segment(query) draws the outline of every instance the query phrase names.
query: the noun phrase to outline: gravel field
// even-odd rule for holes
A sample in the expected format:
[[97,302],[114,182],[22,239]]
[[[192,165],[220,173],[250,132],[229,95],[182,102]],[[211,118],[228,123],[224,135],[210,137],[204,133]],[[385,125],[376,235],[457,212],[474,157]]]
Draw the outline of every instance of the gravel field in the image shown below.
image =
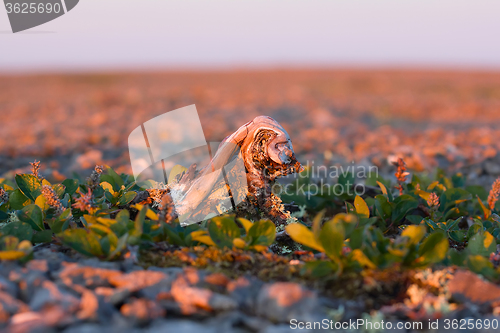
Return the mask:
[[196,103],[207,141],[219,141],[258,115],[269,115],[282,124],[291,136],[295,150],[301,160],[332,164],[350,163],[376,165],[383,170],[396,155],[404,157],[410,169],[415,171],[434,170],[437,166],[453,171],[465,169],[473,180],[483,175],[500,175],[497,157],[500,147],[500,73],[472,72],[341,70],[277,70],[269,71],[174,72],[153,73],[16,76],[0,76],[0,112],[2,119],[0,134],[0,175],[27,169],[29,160],[42,160],[45,176],[57,178],[91,168],[102,161],[124,172],[131,171],[126,141],[130,132],[142,123],[165,112]]

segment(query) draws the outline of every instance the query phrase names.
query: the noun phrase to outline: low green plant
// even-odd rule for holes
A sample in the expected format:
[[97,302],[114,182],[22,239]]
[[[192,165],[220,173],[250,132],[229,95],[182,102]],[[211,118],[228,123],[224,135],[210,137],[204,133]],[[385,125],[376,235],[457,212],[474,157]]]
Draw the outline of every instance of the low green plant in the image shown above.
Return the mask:
[[[408,172],[398,163],[399,177],[397,183],[371,175],[364,181],[376,193],[363,196],[310,194],[297,195],[293,198],[281,197],[284,201],[292,199],[306,208],[301,212],[299,222],[288,225],[285,230],[292,239],[313,253],[324,253],[304,263],[304,273],[316,276],[338,276],[347,271],[382,269],[397,266],[403,269],[417,269],[434,265],[456,265],[484,275],[491,279],[500,279],[499,263],[489,257],[497,256],[496,248],[500,241],[500,221],[497,202],[500,195],[500,182],[489,191],[479,186],[466,186],[464,175],[458,174],[449,178],[439,169],[434,177],[413,175],[407,180]],[[160,241],[179,247],[206,246],[264,252],[275,242],[276,228],[270,220],[250,220],[229,215],[210,218],[200,224],[182,227],[178,221],[160,221],[159,209],[155,203],[151,206],[133,203],[141,189],[131,176],[117,173],[109,167],[97,167],[88,179],[67,179],[60,183],[52,184],[38,174],[38,169],[31,174],[18,174],[12,180],[0,179],[0,260],[29,260],[35,244],[50,242],[60,242],[85,255],[107,260],[119,259],[132,245],[146,250]],[[294,186],[312,188],[314,183],[311,177],[301,177]],[[354,184],[356,180],[349,175],[342,175],[338,182],[344,186]],[[178,166],[169,177],[177,178],[186,170]]]
[[222,248],[236,248],[248,250],[263,251],[274,242],[276,234],[276,229],[274,224],[268,220],[261,220],[253,222],[243,218],[236,219],[242,225],[242,229],[238,226],[233,218],[226,216],[212,218],[208,224],[208,230],[198,230],[190,234],[192,239],[208,245],[215,246]]

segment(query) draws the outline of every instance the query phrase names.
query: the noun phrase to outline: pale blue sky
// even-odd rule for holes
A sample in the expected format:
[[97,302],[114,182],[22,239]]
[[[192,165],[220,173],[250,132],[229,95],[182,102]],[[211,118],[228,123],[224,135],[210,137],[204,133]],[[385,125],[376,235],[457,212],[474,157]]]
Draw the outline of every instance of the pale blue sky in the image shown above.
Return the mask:
[[320,66],[411,66],[500,68],[500,0],[315,0],[80,0],[79,4],[69,13],[51,22],[19,34],[11,34],[5,7],[0,7],[0,72],[13,71],[29,71],[167,68],[269,66],[278,67],[309,65]]

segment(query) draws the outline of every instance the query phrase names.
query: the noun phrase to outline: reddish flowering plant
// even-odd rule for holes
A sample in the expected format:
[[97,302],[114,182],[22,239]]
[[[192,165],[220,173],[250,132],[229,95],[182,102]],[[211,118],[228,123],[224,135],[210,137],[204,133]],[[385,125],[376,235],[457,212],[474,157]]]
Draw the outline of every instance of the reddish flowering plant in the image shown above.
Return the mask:
[[35,160],[34,162],[30,162],[32,173],[33,175],[39,179],[42,179],[42,177],[39,172],[40,170],[40,166],[41,162]]
[[500,178],[496,179],[492,186],[492,188],[489,193],[488,199],[488,203],[490,210],[493,210],[495,207],[495,205],[499,198],[500,194]]
[[93,199],[93,194],[90,188],[89,187],[88,192],[89,193],[83,194],[79,191],[81,195],[79,198],[75,199],[75,203],[71,204],[73,208],[78,209],[82,211],[87,211],[91,212],[94,208]]
[[47,204],[55,210],[56,215],[60,215],[65,209],[62,204],[56,193],[52,187],[48,185],[43,185],[41,190],[42,194],[46,200]]
[[0,204],[7,203],[9,200],[9,193],[4,190],[4,189],[0,187]]
[[430,208],[438,209],[440,205],[439,198],[435,193],[431,193],[431,194],[428,201],[427,199],[427,203]]
[[392,163],[398,168],[395,174],[398,184],[396,187],[399,191],[401,196],[403,193],[403,188],[402,184],[408,179],[406,177],[411,173],[407,172],[407,168],[406,170],[406,164],[402,158],[397,158],[399,159],[395,162]]
[[99,165],[97,165],[90,176],[87,180],[89,187],[92,191],[96,189],[100,184],[100,179],[101,175],[103,172],[103,166]]

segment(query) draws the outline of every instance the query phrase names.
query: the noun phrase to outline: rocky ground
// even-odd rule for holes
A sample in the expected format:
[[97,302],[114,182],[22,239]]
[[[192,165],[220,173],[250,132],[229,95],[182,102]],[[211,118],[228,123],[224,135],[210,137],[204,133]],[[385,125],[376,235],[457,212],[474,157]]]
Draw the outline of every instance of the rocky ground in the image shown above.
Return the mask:
[[[488,187],[500,174],[500,73],[400,71],[296,70],[287,71],[61,75],[0,77],[0,177],[10,177],[19,172],[28,172],[30,161],[42,160],[42,175],[55,183],[75,173],[87,176],[96,164],[106,163],[120,172],[131,172],[126,139],[134,128],[157,115],[193,103],[197,105],[207,141],[219,141],[246,122],[261,114],[270,115],[280,122],[289,133],[300,162],[315,161],[329,165],[347,164],[376,165],[384,177],[393,174],[391,163],[395,156],[404,157],[411,171],[432,171],[439,167],[451,172],[462,171],[470,182]],[[235,269],[218,270],[186,263],[194,260],[191,253],[177,264],[138,264],[133,259],[117,262],[102,262],[77,256],[57,244],[35,248],[34,260],[24,263],[0,262],[0,332],[133,332],[137,331],[168,332],[288,332],[291,320],[318,321],[325,319],[341,322],[363,318],[370,321],[420,321],[454,319],[500,319],[500,287],[470,273],[448,269],[404,273],[397,271],[380,272],[319,285],[296,277],[269,277],[258,264],[259,272],[242,273]],[[280,265],[301,267],[301,258],[288,257],[280,259]],[[342,291],[351,289],[363,292],[342,296]]]
[[316,163],[374,165],[379,167],[382,173],[390,167],[390,161],[396,156],[402,156],[412,171],[434,170],[439,167],[452,171],[467,170],[473,182],[491,184],[491,179],[500,175],[500,143],[497,139],[500,135],[500,74],[484,72],[337,70],[272,70],[266,71],[177,72],[126,74],[111,73],[72,75],[0,76],[0,175],[8,176],[27,169],[34,159],[42,160],[45,176],[55,180],[89,169],[103,162],[123,172],[131,173],[126,139],[133,129],[156,116],[189,104],[196,104],[207,141],[220,141],[243,124],[259,115],[268,115],[275,118],[289,132],[300,161],[316,161]]
[[[0,331],[5,332],[122,332],[289,332],[291,320],[307,322],[321,322],[325,320],[341,323],[361,319],[372,322],[390,322],[395,326],[399,322],[422,322],[426,332],[429,321],[439,320],[440,328],[444,327],[446,319],[500,320],[500,287],[483,280],[473,273],[449,268],[435,271],[427,270],[405,274],[395,271],[363,276],[362,295],[351,299],[324,296],[319,292],[300,283],[287,281],[265,281],[250,275],[229,277],[223,273],[191,267],[150,267],[146,269],[129,260],[118,262],[101,262],[96,259],[84,259],[54,244],[36,248],[34,259],[25,264],[6,262],[0,263]],[[393,292],[400,293],[391,302],[377,303],[378,295]],[[359,332],[375,332],[363,326],[359,328],[334,331]],[[336,281],[330,288],[347,288],[349,281]],[[480,332],[492,332],[497,330],[483,328]],[[410,329],[399,332],[414,332],[421,331]]]

